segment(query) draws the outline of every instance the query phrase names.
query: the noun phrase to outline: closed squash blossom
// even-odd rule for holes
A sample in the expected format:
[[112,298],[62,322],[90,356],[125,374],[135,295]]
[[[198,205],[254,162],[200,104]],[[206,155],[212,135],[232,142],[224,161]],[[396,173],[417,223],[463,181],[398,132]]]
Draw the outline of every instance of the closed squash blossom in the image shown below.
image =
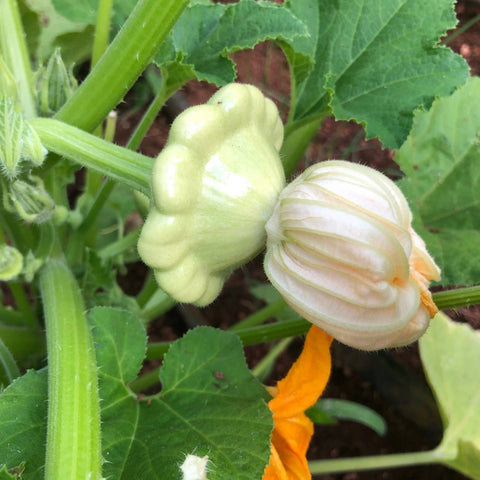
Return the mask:
[[437,310],[428,288],[430,280],[440,280],[440,270],[426,250],[424,242],[411,227],[412,215],[406,200],[397,186],[382,174],[368,167],[341,161],[332,160],[317,164],[309,168],[282,191],[271,217],[267,223],[267,250],[264,266],[270,280],[291,307],[312,323],[317,325],[341,342],[359,349],[372,350],[404,345],[415,341],[427,328],[430,320]]

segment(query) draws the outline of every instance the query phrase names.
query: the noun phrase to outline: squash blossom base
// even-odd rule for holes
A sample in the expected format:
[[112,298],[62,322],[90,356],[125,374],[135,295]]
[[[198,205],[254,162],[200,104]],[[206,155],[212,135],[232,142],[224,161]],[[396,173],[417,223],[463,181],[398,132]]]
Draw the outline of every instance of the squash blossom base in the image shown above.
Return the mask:
[[271,214],[279,194],[285,184],[285,178],[278,152],[283,140],[283,125],[275,105],[256,88],[250,85],[230,84],[219,90],[206,104],[190,108],[181,114],[173,123],[167,145],[156,159],[152,174],[152,196],[151,207],[138,243],[138,251],[144,262],[154,269],[155,276],[160,286],[177,301],[205,305],[213,301],[221,290],[226,279],[234,269],[250,260],[264,248],[266,237],[264,226]]

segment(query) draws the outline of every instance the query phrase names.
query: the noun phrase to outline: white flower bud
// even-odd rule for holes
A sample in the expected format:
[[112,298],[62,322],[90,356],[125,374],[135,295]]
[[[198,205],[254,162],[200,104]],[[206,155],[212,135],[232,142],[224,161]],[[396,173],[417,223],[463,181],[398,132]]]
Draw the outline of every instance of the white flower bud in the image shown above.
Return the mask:
[[416,340],[426,329],[436,309],[428,290],[429,280],[440,280],[440,271],[426,250],[424,242],[411,228],[412,217],[407,201],[396,185],[385,176],[369,167],[333,160],[312,166],[285,188],[281,193],[273,214],[266,226],[268,237],[265,270],[270,280],[293,309],[341,342],[359,349],[372,350],[408,344]]

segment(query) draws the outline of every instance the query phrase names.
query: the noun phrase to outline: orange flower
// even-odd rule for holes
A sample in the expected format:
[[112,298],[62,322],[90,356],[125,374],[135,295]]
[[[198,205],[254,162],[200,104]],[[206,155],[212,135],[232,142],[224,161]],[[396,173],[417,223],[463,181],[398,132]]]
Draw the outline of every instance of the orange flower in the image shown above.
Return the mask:
[[272,412],[275,426],[272,437],[272,452],[269,464],[264,472],[263,480],[302,480],[311,479],[306,457],[306,453],[313,433],[313,423],[303,412],[313,406],[323,391],[330,375],[331,365],[330,346],[332,339],[329,335],[316,326],[312,326],[307,335],[302,353],[293,365],[285,378],[278,382],[276,387],[270,387],[269,391],[274,398],[268,404]]

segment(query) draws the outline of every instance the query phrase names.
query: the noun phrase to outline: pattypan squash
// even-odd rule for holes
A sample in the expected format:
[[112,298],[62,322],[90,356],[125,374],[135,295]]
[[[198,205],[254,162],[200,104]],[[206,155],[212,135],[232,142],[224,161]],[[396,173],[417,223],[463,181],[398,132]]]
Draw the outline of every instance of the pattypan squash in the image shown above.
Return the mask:
[[276,105],[252,85],[231,84],[222,88],[204,105],[191,107],[177,117],[172,125],[167,144],[155,161],[152,176],[152,194],[151,207],[139,238],[138,251],[144,262],[154,269],[155,276],[160,286],[177,301],[205,306],[216,298],[233,269],[247,262],[264,248],[266,239],[265,224],[272,213],[278,196],[285,184],[285,176],[279,156],[279,150],[283,140],[283,126]]

